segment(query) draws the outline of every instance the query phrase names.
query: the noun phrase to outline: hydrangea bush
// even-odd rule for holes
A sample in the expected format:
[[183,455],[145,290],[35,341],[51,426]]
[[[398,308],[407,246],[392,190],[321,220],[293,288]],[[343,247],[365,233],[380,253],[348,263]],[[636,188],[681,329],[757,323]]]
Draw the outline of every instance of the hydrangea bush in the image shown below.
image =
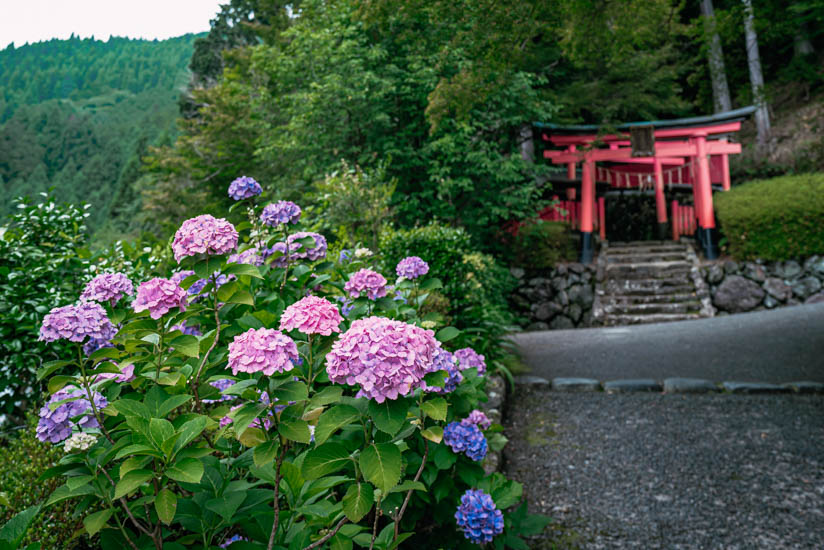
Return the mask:
[[[426,262],[419,258],[398,267],[399,279],[392,285],[369,266],[373,254],[342,255],[339,262],[327,261],[325,237],[301,229],[288,233],[297,217],[262,223],[253,200],[249,220],[235,229],[228,221],[202,215],[182,223],[172,244],[178,268],[145,281],[97,282],[85,298],[97,299],[54,309],[40,329],[45,340],[69,340],[77,352],[44,365],[38,373],[51,394],[41,410],[38,437],[61,447],[66,455],[43,478],[66,477],[46,505],[74,499],[88,536],[98,538],[103,549],[260,549],[363,548],[387,550],[437,539],[439,547],[460,548],[491,542],[497,548],[526,548],[521,536],[539,532],[546,522],[513,506],[522,500],[522,486],[497,474],[487,475],[479,462],[490,448],[500,448],[506,440],[476,406],[485,399],[483,355],[451,352],[461,335],[457,329],[443,326],[439,318],[418,316],[428,290],[442,287],[438,278],[424,279]],[[426,523],[427,535],[414,531]],[[130,303],[131,285],[138,289]]]

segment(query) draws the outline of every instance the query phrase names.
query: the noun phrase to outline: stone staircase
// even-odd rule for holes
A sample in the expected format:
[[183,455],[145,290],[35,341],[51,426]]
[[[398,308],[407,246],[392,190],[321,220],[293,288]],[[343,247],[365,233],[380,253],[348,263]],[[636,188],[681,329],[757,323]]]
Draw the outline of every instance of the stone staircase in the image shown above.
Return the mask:
[[659,241],[637,242],[603,244],[598,259],[595,300],[593,306],[593,325],[613,326],[663,322],[711,317],[714,313],[708,289],[699,271],[699,262],[692,245],[687,242]]

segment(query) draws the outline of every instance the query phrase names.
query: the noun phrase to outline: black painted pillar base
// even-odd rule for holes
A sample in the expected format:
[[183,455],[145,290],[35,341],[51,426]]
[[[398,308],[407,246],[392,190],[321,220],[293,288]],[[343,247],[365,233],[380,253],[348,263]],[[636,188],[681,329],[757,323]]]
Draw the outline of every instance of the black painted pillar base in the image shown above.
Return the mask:
[[666,222],[658,223],[657,228],[658,240],[664,241],[669,239],[671,235],[669,224]]
[[592,232],[585,232],[581,231],[581,246],[580,263],[585,264],[590,264],[593,259],[593,245]]
[[706,259],[711,260],[717,259],[719,255],[719,251],[715,239],[715,231],[711,228],[701,228],[699,227],[696,234]]

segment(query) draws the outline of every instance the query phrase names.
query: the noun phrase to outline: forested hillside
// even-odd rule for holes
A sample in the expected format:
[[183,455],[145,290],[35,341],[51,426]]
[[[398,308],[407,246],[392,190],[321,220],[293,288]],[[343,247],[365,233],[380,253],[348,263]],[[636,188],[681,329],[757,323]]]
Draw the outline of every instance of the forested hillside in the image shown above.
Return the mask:
[[[163,41],[153,41],[112,38],[105,42],[93,39],[52,40],[16,48],[12,45],[0,52],[0,184],[4,197],[35,194],[54,186],[57,198],[76,203],[86,201],[92,204],[89,226],[104,241],[137,230],[133,218],[140,207],[139,194],[133,186],[140,174],[140,159],[149,146],[172,142],[176,133],[175,120],[178,115],[177,98],[189,79],[187,67],[191,57],[194,34]],[[0,214],[7,213],[11,202],[7,200],[0,204]]]

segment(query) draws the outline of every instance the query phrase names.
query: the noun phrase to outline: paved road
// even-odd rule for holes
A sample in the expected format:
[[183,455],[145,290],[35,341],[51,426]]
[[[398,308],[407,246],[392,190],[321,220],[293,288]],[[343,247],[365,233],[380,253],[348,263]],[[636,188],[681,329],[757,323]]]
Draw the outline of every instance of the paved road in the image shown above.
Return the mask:
[[801,549],[822,550],[824,541],[824,397],[817,395],[727,395],[560,393],[537,387],[518,386],[508,405],[505,425],[510,441],[504,452],[507,475],[523,483],[531,508],[555,518],[550,531],[529,545],[535,550],[667,549],[780,550]]
[[624,378],[642,378],[693,377],[719,381],[729,380],[779,383],[794,381],[824,382],[824,303],[690,321],[621,327],[532,332],[513,336],[532,374],[550,379],[556,377],[588,377],[604,380]]

